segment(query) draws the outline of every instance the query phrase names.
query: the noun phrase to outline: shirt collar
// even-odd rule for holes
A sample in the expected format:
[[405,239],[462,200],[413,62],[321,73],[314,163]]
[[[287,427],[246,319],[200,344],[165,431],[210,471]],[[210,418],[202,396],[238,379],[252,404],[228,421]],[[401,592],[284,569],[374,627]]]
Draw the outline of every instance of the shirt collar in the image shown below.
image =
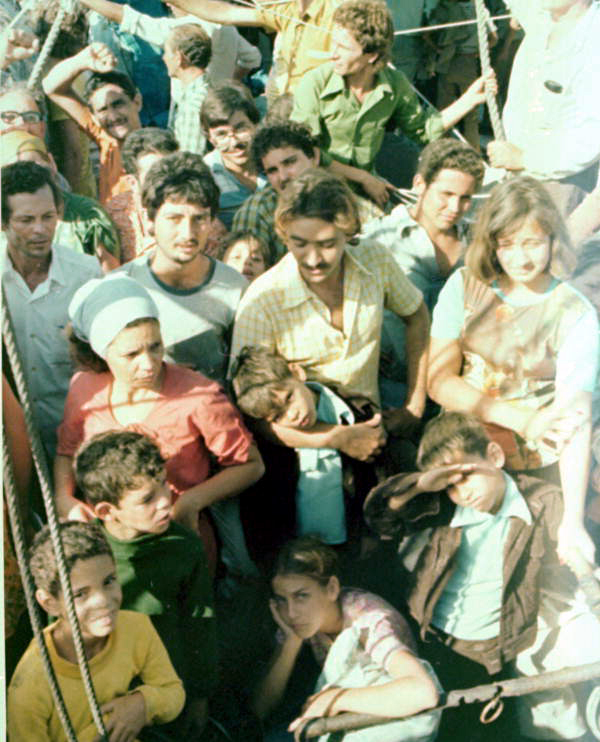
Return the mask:
[[[65,269],[61,262],[56,256],[60,248],[54,242],[51,249],[52,255],[47,280],[53,281],[63,286],[67,285],[67,277],[65,273]],[[0,273],[2,276],[15,275],[19,275],[13,265],[9,256],[5,237],[3,233],[0,238]]]
[[[279,262],[277,266],[285,280],[285,292],[282,297],[281,306],[287,309],[295,307],[307,301],[318,298],[309,288],[300,274],[297,262],[292,254],[288,253]],[[347,243],[344,255],[344,294],[346,294],[347,287],[357,276],[359,281],[361,273],[367,276],[372,275],[352,254]]]
[[[331,74],[319,97],[324,98],[337,95],[345,90],[345,83],[343,77],[334,71],[330,62]],[[369,98],[373,93],[377,93],[377,100],[387,93],[392,94],[393,90],[390,82],[386,68],[378,71],[373,89],[368,94]]]
[[515,482],[510,476],[503,472],[503,476],[505,480],[505,487],[504,498],[498,512],[494,514],[480,512],[472,508],[467,507],[457,506],[449,526],[455,528],[465,526],[480,524],[495,518],[501,518],[508,519],[511,517],[517,517],[522,519],[526,524],[531,525],[532,521],[532,517],[528,507]]

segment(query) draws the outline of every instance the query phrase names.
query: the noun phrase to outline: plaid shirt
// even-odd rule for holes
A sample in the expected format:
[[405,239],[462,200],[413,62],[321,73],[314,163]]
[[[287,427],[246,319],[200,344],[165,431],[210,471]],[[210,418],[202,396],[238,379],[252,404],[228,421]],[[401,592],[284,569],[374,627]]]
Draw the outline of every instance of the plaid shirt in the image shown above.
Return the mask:
[[309,379],[344,390],[350,395],[360,395],[379,403],[378,374],[382,320],[384,307],[401,316],[413,315],[422,301],[421,293],[410,283],[389,250],[373,242],[363,241],[355,246],[348,245],[344,257],[343,332],[333,327],[328,307],[309,288],[301,277],[294,257],[289,253],[276,265],[251,284],[239,304],[233,335],[231,353],[234,360],[244,345],[260,345],[283,356],[287,361],[301,363]]
[[169,127],[174,133],[181,150],[203,155],[206,150],[206,140],[200,124],[200,109],[208,91],[208,79],[204,74],[197,77],[190,83],[182,87],[178,100],[172,102],[169,117]]

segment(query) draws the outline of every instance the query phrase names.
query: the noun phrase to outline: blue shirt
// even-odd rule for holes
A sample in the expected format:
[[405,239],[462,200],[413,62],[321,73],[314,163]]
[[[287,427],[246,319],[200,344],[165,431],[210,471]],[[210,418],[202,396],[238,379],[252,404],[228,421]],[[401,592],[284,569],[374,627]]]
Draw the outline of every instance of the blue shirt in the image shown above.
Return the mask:
[[514,480],[504,473],[506,487],[503,501],[497,513],[493,514],[481,512],[469,507],[457,506],[449,527],[462,529],[460,546],[456,555],[456,566],[434,609],[431,624],[457,638],[468,640],[485,640],[498,636],[500,629],[500,620],[503,586],[503,563],[504,547],[509,530],[511,517],[519,517],[530,525],[532,521],[529,509]]

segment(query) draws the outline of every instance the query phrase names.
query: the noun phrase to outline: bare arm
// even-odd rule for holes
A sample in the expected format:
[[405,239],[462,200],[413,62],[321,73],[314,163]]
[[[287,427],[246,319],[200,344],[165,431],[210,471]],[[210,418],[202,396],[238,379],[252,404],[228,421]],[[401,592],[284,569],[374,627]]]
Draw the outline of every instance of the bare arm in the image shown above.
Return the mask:
[[568,562],[570,552],[574,549],[580,552],[588,562],[594,563],[594,545],[584,527],[584,511],[587,489],[591,455],[591,394],[587,392],[579,392],[575,397],[566,390],[564,397],[558,390],[555,405],[572,411],[577,408],[582,413],[582,422],[565,444],[559,459],[559,466],[564,508],[564,513],[558,536],[558,551],[560,558]]
[[309,698],[301,718],[331,716],[344,712],[366,713],[386,717],[399,717],[411,715],[437,705],[438,694],[434,683],[419,660],[407,651],[397,649],[392,655],[388,663],[388,671],[393,680],[385,684],[355,688],[349,688],[342,691],[338,688],[329,688]]
[[428,376],[428,392],[432,399],[446,409],[474,415],[484,422],[499,425],[524,435],[531,420],[536,413],[533,409],[513,405],[485,394],[461,378],[460,374],[463,361],[462,352],[458,341],[432,338],[430,342]]
[[269,606],[274,619],[283,632],[285,638],[283,643],[277,649],[272,658],[268,672],[255,690],[252,705],[255,712],[260,719],[264,719],[281,701],[302,645],[303,641],[283,620],[279,615],[275,600],[270,600]]
[[194,530],[199,511],[219,501],[238,495],[258,480],[264,474],[264,465],[259,452],[255,445],[252,445],[249,450],[248,460],[244,463],[225,467],[216,474],[203,482],[189,489],[181,495],[174,508],[174,519]]
[[116,3],[109,0],[82,0],[82,4],[110,20],[120,24],[122,21],[124,9],[123,4]]
[[485,77],[481,76],[475,80],[461,97],[441,111],[442,124],[445,130],[449,129],[457,123],[468,113],[486,100],[485,90],[488,85],[495,95],[497,92],[497,83],[493,70]]
[[429,312],[424,302],[421,302],[416,312],[403,318],[406,328],[407,378],[408,387],[405,408],[412,412],[415,416],[421,417],[424,411],[426,397],[427,377],[428,345],[430,330]]
[[84,129],[91,115],[87,106],[81,102],[71,89],[71,85],[80,73],[87,69],[98,72],[107,72],[113,70],[116,66],[116,60],[106,45],[96,41],[74,56],[63,60],[53,67],[43,81],[43,90],[49,98],[67,112],[71,118]]
[[244,7],[220,0],[173,0],[172,4],[179,8],[204,20],[226,25],[249,26],[261,26],[258,11],[249,7]]
[[383,208],[387,202],[391,191],[395,190],[394,186],[383,178],[374,175],[362,169],[339,162],[334,159],[329,166],[328,169],[335,174],[343,177],[359,184],[373,201]]
[[370,460],[380,452],[386,440],[385,432],[381,423],[381,414],[376,414],[368,421],[351,425],[335,425],[323,423],[318,423],[309,430],[302,430],[264,421],[257,421],[255,425],[256,430],[267,439],[278,444],[293,448],[331,448],[342,451],[353,458],[360,460]]

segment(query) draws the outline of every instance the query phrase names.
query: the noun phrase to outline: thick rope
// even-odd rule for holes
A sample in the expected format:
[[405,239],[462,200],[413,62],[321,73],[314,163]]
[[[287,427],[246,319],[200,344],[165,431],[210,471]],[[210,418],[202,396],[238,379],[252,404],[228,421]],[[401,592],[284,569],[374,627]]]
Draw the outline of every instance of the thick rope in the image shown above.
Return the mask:
[[107,739],[106,731],[94,689],[85,652],[80,628],[74,605],[69,573],[67,569],[61,539],[55,501],[50,485],[50,477],[45,455],[34,419],[25,378],[19,356],[9,315],[5,295],[2,291],[1,312],[2,335],[24,415],[33,458],[38,475],[53,546],[56,558],[61,587],[65,601],[69,621],[71,625],[74,644],[84,686],[94,721],[101,737]]
[[67,711],[63,699],[43,636],[43,628],[38,607],[35,598],[35,587],[28,564],[27,552],[23,528],[19,514],[17,489],[11,456],[8,450],[7,438],[5,433],[2,441],[3,455],[3,468],[4,490],[15,551],[18,563],[30,620],[39,649],[43,666],[49,683],[55,706],[66,736],[69,742],[77,742],[77,738]]
[[46,64],[49,58],[61,28],[64,19],[67,12],[64,0],[60,5],[50,30],[39,53],[38,57],[31,72],[27,85],[29,89],[35,89],[38,85]]
[[[480,58],[482,70],[482,74],[485,75],[490,71],[491,67],[487,26],[486,9],[484,4],[484,0],[474,0],[477,17],[477,26]],[[495,140],[505,140],[506,138],[500,115],[496,97],[486,86],[486,100],[490,116],[490,120]]]

